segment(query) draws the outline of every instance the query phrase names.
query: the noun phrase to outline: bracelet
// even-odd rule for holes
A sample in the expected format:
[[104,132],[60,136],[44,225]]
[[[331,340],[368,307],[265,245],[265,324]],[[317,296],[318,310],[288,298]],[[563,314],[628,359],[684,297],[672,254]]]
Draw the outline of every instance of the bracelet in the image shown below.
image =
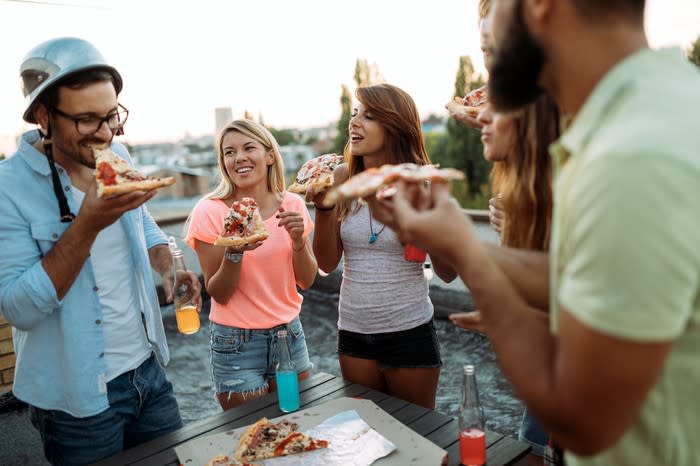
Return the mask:
[[334,209],[335,209],[336,206],[334,205],[330,207],[320,207],[313,203],[315,210],[320,211],[330,211]]
[[230,262],[235,263],[241,263],[241,262],[243,258],[243,252],[238,253],[228,252],[228,251],[224,253],[224,258]]
[[292,247],[293,252],[300,252],[306,248],[306,240],[304,240],[304,242],[302,246],[298,249],[295,249],[292,244]]

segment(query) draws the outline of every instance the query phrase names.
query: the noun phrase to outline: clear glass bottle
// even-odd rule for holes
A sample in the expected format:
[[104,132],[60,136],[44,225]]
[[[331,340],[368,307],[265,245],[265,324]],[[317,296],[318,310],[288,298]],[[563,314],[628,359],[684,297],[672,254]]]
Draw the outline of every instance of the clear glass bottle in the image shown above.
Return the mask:
[[284,412],[290,412],[298,410],[300,406],[300,401],[297,370],[296,366],[291,357],[287,335],[287,330],[279,330],[277,334],[277,345],[278,361],[276,369],[276,378],[278,399],[280,410]]
[[192,334],[197,332],[200,327],[200,323],[199,314],[196,306],[192,302],[192,292],[188,282],[182,282],[187,276],[187,270],[182,251],[178,246],[174,237],[170,236],[168,240],[169,246],[173,259],[173,273],[174,281],[173,286],[174,302],[174,306],[178,331],[184,334]]
[[480,466],[486,463],[486,447],[483,409],[480,403],[474,367],[473,365],[465,365],[464,369],[462,387],[462,393],[458,416],[458,421],[460,432],[459,440],[460,442],[460,457],[461,463],[465,466]]

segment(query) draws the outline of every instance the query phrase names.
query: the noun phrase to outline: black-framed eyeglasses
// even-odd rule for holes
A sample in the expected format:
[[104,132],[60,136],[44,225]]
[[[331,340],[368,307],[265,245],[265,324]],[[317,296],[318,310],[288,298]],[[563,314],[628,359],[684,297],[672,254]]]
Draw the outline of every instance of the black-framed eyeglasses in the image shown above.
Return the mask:
[[107,125],[113,133],[123,127],[128,117],[129,111],[122,105],[118,103],[118,109],[104,117],[90,116],[86,116],[76,117],[66,113],[57,108],[53,108],[52,112],[58,115],[74,122],[78,133],[82,135],[89,135],[93,134],[99,130],[103,123],[107,123]]

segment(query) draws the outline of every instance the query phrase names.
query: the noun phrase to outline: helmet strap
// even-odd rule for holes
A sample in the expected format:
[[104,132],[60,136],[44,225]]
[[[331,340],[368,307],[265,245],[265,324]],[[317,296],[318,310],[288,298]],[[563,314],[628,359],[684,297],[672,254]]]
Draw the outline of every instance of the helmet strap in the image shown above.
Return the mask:
[[59,206],[60,214],[60,222],[67,223],[73,221],[76,217],[71,211],[62,187],[60,179],[54,160],[52,150],[52,143],[49,137],[51,133],[50,125],[45,137],[41,131],[43,148],[48,160],[50,168],[52,180],[53,190]]

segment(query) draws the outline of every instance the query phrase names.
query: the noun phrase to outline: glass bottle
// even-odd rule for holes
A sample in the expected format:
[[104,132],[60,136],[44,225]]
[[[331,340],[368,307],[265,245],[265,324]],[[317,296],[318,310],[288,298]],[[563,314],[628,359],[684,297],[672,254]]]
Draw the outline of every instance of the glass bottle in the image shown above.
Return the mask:
[[173,259],[173,275],[174,279],[173,288],[175,313],[178,331],[184,334],[192,334],[197,332],[200,327],[200,320],[196,305],[192,304],[192,294],[188,281],[183,281],[187,276],[187,270],[182,251],[177,245],[175,238],[170,236],[168,240],[169,246]]
[[479,466],[486,463],[486,448],[484,422],[483,409],[479,401],[474,365],[465,365],[464,370],[462,386],[462,393],[458,416],[458,421],[460,432],[459,440],[460,442],[460,457],[461,463],[465,466]]
[[300,406],[300,401],[298,381],[296,366],[291,357],[287,335],[287,330],[279,330],[277,334],[278,340],[278,361],[276,369],[276,378],[279,407],[282,412],[290,412],[298,410]]

